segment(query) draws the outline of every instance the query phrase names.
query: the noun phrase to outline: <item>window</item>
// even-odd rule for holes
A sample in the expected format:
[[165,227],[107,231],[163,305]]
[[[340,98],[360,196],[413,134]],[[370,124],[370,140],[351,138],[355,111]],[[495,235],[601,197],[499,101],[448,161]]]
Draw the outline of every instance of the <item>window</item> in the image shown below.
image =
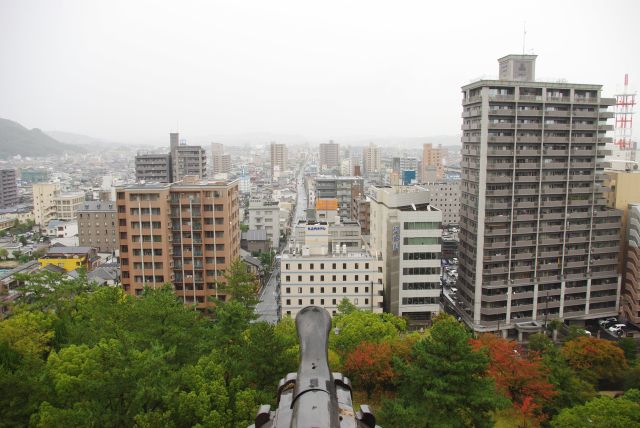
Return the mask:
[[369,287],[365,287],[365,293],[369,292]]
[[325,292],[325,288],[323,287],[321,287],[320,290],[321,293],[324,293]]
[[320,281],[323,282],[324,282],[324,275],[321,275],[320,277]]
[[335,263],[332,264],[332,269],[336,270],[335,269],[337,268],[337,264]]
[[358,293],[359,291],[359,287],[355,287],[355,293]]
[[440,229],[442,225],[438,222],[405,222],[404,225],[404,230],[427,230]]
[[359,269],[359,264],[357,263],[355,263],[355,269]]
[[314,275],[311,275],[310,278],[310,282],[313,282],[314,280]]
[[411,282],[407,283],[402,283],[402,290],[427,290],[440,289],[442,285],[438,282]]
[[347,293],[347,288],[345,287],[343,287],[343,293]]
[[436,245],[441,243],[441,237],[405,237],[403,241],[404,245]]
[[310,299],[310,304],[313,305],[314,303],[314,299],[312,299],[314,298]]
[[365,298],[365,304],[369,304],[369,299],[367,298]]
[[302,277],[300,274],[298,277],[298,282],[302,282]]
[[298,270],[302,270],[302,265],[300,262],[298,265]]
[[290,265],[288,262],[286,265],[285,263],[285,267],[288,271],[290,269]]
[[337,287],[332,287],[332,293],[334,293],[335,294],[337,289],[335,288]]
[[325,303],[324,299],[321,299],[320,302],[321,305],[324,305]]
[[312,293],[313,295],[314,291],[314,287],[310,287],[310,293]]
[[314,268],[314,263],[311,263],[310,266],[310,270],[313,270]]
[[290,276],[291,275],[287,275],[285,278],[285,282],[289,282],[291,281]]
[[369,263],[365,263],[365,269],[369,269]]
[[286,303],[287,305],[291,305],[291,300],[290,299],[286,299]]
[[[335,305],[336,305],[336,299],[332,299],[332,304]],[[333,313],[335,314],[335,310]]]
[[427,275],[440,274],[440,267],[411,267],[409,268],[403,268],[403,274],[406,275]]
[[365,281],[369,281],[369,275],[365,275]]
[[355,275],[354,277],[354,281],[358,281],[359,279],[359,275]]
[[324,263],[322,263],[321,262],[320,267],[321,270],[324,269]]
[[344,282],[345,281],[346,283],[347,279],[347,275],[343,275],[342,277]]
[[301,294],[302,294],[302,287],[298,287],[298,293]]
[[414,252],[412,253],[403,253],[403,260],[441,260],[441,253],[437,252]]
[[347,264],[345,263],[343,263],[343,269],[347,269]]
[[336,275],[332,275],[332,281],[335,281],[333,282],[337,281],[337,276]]
[[298,299],[298,305],[302,305],[302,299]]
[[402,298],[402,304],[407,305],[414,305],[433,304],[438,303],[437,301],[438,297],[408,297],[406,298]]

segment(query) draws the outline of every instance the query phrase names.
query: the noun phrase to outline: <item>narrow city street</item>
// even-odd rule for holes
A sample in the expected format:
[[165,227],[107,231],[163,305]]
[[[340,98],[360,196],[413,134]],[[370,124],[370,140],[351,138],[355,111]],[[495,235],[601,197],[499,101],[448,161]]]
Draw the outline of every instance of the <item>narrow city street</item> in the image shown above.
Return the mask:
[[[279,320],[278,299],[278,281],[280,273],[280,261],[278,257],[275,261],[275,267],[267,283],[263,289],[259,297],[260,301],[256,307],[256,311],[259,321],[265,321],[271,323],[275,323]],[[306,165],[302,165],[297,178],[297,197],[294,215],[292,221],[292,229],[299,220],[305,217],[304,213],[307,207],[307,197],[304,185],[304,172]]]

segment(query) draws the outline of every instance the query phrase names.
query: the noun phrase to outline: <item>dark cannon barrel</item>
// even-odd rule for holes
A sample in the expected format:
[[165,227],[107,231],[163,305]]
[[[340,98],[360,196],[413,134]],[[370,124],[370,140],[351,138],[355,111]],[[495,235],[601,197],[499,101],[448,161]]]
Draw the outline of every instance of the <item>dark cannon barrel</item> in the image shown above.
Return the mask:
[[325,309],[315,306],[309,306],[302,309],[296,317],[296,325],[300,347],[300,361],[297,373],[290,373],[280,381],[278,389],[278,407],[274,412],[269,405],[261,406],[256,416],[255,423],[249,428],[376,428],[374,416],[366,405],[362,405],[358,413],[353,410],[350,380],[339,373],[331,373],[328,362],[328,341],[331,330],[331,317]]

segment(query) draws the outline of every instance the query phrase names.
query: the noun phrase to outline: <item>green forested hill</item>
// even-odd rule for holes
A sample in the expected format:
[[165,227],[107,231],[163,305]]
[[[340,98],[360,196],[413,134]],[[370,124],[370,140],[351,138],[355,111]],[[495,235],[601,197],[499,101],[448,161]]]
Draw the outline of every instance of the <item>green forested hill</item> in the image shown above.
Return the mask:
[[62,143],[44,133],[38,129],[34,129],[30,130],[16,122],[6,119],[0,118],[0,158],[6,158],[17,155],[34,157],[38,157],[59,154],[67,152],[82,152],[86,150],[74,145]]

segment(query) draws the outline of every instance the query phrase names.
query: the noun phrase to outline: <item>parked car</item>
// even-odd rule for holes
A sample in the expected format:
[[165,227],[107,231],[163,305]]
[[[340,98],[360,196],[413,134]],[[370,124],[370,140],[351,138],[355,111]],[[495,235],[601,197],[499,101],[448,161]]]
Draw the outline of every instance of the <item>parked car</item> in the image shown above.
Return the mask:
[[612,327],[616,327],[622,329],[623,329],[627,328],[626,324],[616,324]]
[[612,333],[615,334],[619,335],[622,334],[622,330],[620,327],[612,326],[613,327],[609,327],[607,330]]

